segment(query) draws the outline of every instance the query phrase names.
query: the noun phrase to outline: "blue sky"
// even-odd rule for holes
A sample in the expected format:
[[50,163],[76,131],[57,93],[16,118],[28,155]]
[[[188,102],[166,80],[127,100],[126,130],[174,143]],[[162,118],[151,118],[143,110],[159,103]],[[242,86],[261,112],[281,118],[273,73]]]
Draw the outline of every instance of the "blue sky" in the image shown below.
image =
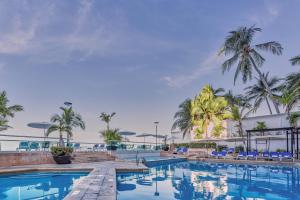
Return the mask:
[[209,83],[216,87],[223,87],[240,93],[246,85],[239,81],[233,86],[233,71],[222,75],[220,66],[224,58],[216,55],[228,32],[242,25],[250,26],[254,24],[264,30],[256,36],[255,43],[273,40],[279,41],[284,47],[283,56],[273,56],[263,53],[267,60],[262,70],[281,77],[299,68],[290,66],[288,59],[300,53],[299,21],[300,17],[299,8],[300,2],[295,0],[283,1],[246,1],[150,0],[119,1],[115,0],[49,1],[12,1],[0,1],[0,88],[7,91],[12,103],[18,103],[24,106],[25,111],[16,115],[10,124],[15,127],[7,133],[30,134],[40,134],[40,130],[27,129],[26,124],[33,121],[48,121],[53,113],[59,112],[58,107],[66,100],[73,102],[75,109],[83,115],[87,125],[86,132],[78,131],[75,138],[91,141],[99,137],[97,132],[105,127],[98,117],[101,112],[117,112],[116,116],[112,123],[113,127],[140,132],[154,132],[153,121],[160,121],[159,133],[169,133],[174,113],[177,109],[178,104],[188,97],[193,97],[205,83]]

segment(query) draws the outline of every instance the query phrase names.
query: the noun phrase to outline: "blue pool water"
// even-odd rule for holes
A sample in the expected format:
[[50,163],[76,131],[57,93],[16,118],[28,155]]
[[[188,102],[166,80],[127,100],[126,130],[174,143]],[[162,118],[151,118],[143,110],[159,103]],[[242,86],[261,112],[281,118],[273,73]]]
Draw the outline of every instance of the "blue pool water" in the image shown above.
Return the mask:
[[135,199],[150,200],[171,200],[173,199],[184,200],[217,199],[215,200],[228,199],[236,200],[241,199],[262,199],[279,200],[290,199],[295,200],[300,199],[300,168],[246,165],[218,164],[199,162],[179,162],[181,163],[162,165],[150,168],[149,173],[121,173],[117,174],[117,186],[118,200],[131,200]]
[[35,172],[31,173],[27,173],[6,175],[0,175],[0,200],[30,200],[34,199],[45,200],[61,200],[71,191],[73,183],[81,177],[86,176],[89,172]]

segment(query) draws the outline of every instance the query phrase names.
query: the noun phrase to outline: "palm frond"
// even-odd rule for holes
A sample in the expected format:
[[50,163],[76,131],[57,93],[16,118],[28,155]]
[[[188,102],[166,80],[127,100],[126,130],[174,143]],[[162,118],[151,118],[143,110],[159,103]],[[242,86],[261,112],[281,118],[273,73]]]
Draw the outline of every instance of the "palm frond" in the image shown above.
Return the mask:
[[275,41],[270,41],[272,42],[268,42],[260,44],[255,45],[255,48],[261,50],[267,51],[270,52],[275,55],[282,55],[282,52],[283,48],[280,43]]
[[300,55],[299,55],[297,56],[296,56],[290,59],[291,64],[294,65],[300,64]]

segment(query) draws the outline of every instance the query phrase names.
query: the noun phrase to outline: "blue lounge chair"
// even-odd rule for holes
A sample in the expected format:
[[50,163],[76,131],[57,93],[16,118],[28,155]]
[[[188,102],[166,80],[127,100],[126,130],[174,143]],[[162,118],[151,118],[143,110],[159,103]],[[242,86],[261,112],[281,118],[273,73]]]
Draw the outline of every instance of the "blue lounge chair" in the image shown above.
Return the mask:
[[48,150],[50,147],[50,142],[48,141],[43,141],[45,142],[41,142],[41,148],[44,150]]
[[79,150],[80,150],[80,143],[76,143],[73,145],[74,151]]
[[217,158],[218,156],[218,152],[214,151],[211,152],[211,157]]
[[247,159],[247,152],[239,152],[236,159],[241,159],[242,158]]
[[270,157],[270,153],[267,151],[266,151],[262,153],[262,158],[267,159],[271,158]]
[[178,153],[183,154],[187,153],[188,151],[189,150],[185,147],[182,147],[178,152]]
[[227,152],[228,151],[224,150],[220,152],[218,152],[218,159],[219,157],[225,159],[226,159]]
[[227,152],[229,154],[233,154],[235,150],[234,148],[229,148]]
[[22,141],[19,143],[19,147],[15,150],[19,151],[23,150],[28,151],[30,150],[30,145],[29,141]]
[[30,151],[34,150],[37,151],[40,149],[40,146],[38,142],[30,142]]
[[280,156],[278,155],[281,155],[277,152],[270,152],[270,154],[269,158],[273,160],[276,159],[280,160]]
[[289,152],[282,152],[280,157],[280,161],[282,161],[284,159],[292,160],[294,163],[294,158],[292,154]]
[[255,151],[253,152],[248,152],[248,155],[246,156],[247,160],[249,158],[257,160],[258,153]]

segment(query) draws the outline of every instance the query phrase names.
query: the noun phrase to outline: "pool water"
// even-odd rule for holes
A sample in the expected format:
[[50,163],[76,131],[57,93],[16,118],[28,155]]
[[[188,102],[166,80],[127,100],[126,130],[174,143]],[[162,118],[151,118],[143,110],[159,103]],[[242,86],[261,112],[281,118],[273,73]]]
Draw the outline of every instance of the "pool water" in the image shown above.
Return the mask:
[[87,175],[89,172],[35,172],[31,173],[14,174],[6,175],[0,175],[0,200],[30,200],[34,199],[43,200],[60,200],[64,198],[71,190],[74,183],[80,178]]
[[117,192],[118,200],[130,200],[134,199],[153,200],[167,200],[176,199],[180,200],[209,199],[214,199],[218,200],[225,199],[265,199],[276,200],[291,199],[293,200],[300,199],[300,168],[246,165],[218,164],[199,162],[181,162],[174,164],[162,165],[150,168],[149,173],[117,173]]

